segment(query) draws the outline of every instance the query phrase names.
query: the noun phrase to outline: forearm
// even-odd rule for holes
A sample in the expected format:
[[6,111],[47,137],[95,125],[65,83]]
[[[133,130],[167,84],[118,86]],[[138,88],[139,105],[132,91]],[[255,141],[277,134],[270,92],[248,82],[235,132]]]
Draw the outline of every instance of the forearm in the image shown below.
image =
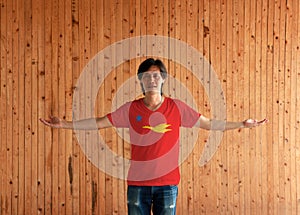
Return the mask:
[[226,122],[225,130],[231,130],[235,129],[244,128],[244,122]]
[[84,130],[94,130],[98,129],[97,123],[95,118],[87,118],[89,119],[85,119],[74,121],[65,121],[63,124],[62,128],[67,129]]
[[206,124],[208,125],[204,125],[204,129],[209,130],[213,130],[224,131],[231,130],[235,129],[244,128],[244,123],[242,122],[228,122],[224,120],[208,120],[210,121]]
[[107,118],[108,117],[102,117],[98,118],[92,118],[84,119],[76,121],[71,122],[67,122],[67,127],[72,129],[81,130],[95,130],[103,128],[111,127],[112,126],[110,122]]
[[86,130],[94,130],[102,128],[111,127],[112,125],[106,116],[103,117],[95,118],[84,119],[75,121],[69,121],[63,120],[57,117],[50,117],[50,119],[45,119],[41,118],[40,121],[44,123],[44,124],[53,128],[66,129]]
[[269,121],[266,119],[259,121],[251,119],[248,119],[244,121],[238,122],[228,122],[224,120],[221,120],[209,119],[203,116],[201,116],[194,126],[208,130],[217,130],[221,131],[237,129],[242,128],[250,128],[265,124],[266,123]]

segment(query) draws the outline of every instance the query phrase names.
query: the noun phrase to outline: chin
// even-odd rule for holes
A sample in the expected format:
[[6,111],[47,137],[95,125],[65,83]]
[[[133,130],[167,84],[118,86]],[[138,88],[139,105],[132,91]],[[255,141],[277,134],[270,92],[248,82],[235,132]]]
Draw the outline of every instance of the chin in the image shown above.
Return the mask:
[[146,94],[156,94],[161,92],[158,90],[148,90],[147,89]]

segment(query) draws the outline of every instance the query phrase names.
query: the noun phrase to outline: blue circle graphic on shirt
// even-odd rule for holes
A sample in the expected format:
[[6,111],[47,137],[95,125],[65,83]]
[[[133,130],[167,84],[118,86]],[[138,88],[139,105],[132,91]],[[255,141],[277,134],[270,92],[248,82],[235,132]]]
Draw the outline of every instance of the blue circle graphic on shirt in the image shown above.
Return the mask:
[[142,116],[138,115],[136,118],[136,119],[139,123],[142,119]]

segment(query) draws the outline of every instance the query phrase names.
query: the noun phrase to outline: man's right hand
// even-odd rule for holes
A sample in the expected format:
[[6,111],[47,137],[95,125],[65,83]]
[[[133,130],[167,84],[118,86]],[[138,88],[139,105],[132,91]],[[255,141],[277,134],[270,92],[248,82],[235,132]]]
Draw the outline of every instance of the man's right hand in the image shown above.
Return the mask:
[[58,117],[50,116],[49,119],[46,119],[40,118],[40,121],[46,125],[53,128],[67,128],[67,124],[68,124],[66,121],[59,118]]

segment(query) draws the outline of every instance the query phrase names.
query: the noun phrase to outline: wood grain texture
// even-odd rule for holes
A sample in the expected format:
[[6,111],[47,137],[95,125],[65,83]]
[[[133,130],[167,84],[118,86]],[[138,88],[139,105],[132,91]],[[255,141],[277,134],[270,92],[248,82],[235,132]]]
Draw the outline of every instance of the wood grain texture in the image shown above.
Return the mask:
[[[191,153],[180,166],[181,180],[179,187],[177,214],[300,214],[300,180],[300,112],[298,107],[300,102],[300,2],[295,0],[240,0],[193,0],[189,1],[153,0],[48,0],[0,0],[0,154],[0,214],[127,214],[126,181],[104,173],[110,171],[117,175],[119,170],[114,167],[116,161],[105,152],[102,145],[97,146],[98,152],[90,143],[94,139],[89,132],[82,139],[78,139],[73,131],[50,129],[39,122],[39,118],[46,118],[52,115],[71,120],[73,116],[73,95],[85,67],[92,61],[98,76],[85,78],[86,103],[82,107],[80,115],[85,116],[95,106],[95,115],[101,116],[109,113],[114,105],[118,106],[128,101],[133,93],[142,93],[139,85],[129,86],[126,93],[122,88],[124,83],[135,76],[138,65],[148,56],[140,55],[113,68],[118,56],[129,56],[133,53],[151,53],[155,47],[148,41],[141,43],[137,41],[128,48],[117,42],[132,37],[156,35],[177,39],[196,49],[211,65],[221,84],[226,103],[226,118],[230,121],[241,121],[247,118],[267,118],[271,121],[261,128],[236,130],[225,132],[220,146],[212,159],[202,168],[198,162],[210,134],[206,131],[183,131],[183,143]],[[212,80],[207,64],[199,64],[202,80],[198,80],[190,70],[166,57],[164,61],[169,71],[169,78],[177,80],[188,89],[196,103],[194,107],[205,116],[211,117],[214,112],[210,98],[214,89],[210,84]],[[126,135],[126,130],[105,129],[99,132],[108,147],[120,157],[130,159],[130,144],[119,135]],[[192,57],[189,51],[185,52],[177,43],[164,46],[160,54],[178,59],[188,65]],[[171,81],[165,90],[187,102],[188,94]],[[102,49],[116,43],[116,49],[96,62],[92,60]],[[99,88],[94,84],[93,79],[105,79]],[[101,170],[96,165],[101,163],[107,169]],[[195,146],[191,142],[198,135]],[[104,77],[105,70],[111,71]]]

